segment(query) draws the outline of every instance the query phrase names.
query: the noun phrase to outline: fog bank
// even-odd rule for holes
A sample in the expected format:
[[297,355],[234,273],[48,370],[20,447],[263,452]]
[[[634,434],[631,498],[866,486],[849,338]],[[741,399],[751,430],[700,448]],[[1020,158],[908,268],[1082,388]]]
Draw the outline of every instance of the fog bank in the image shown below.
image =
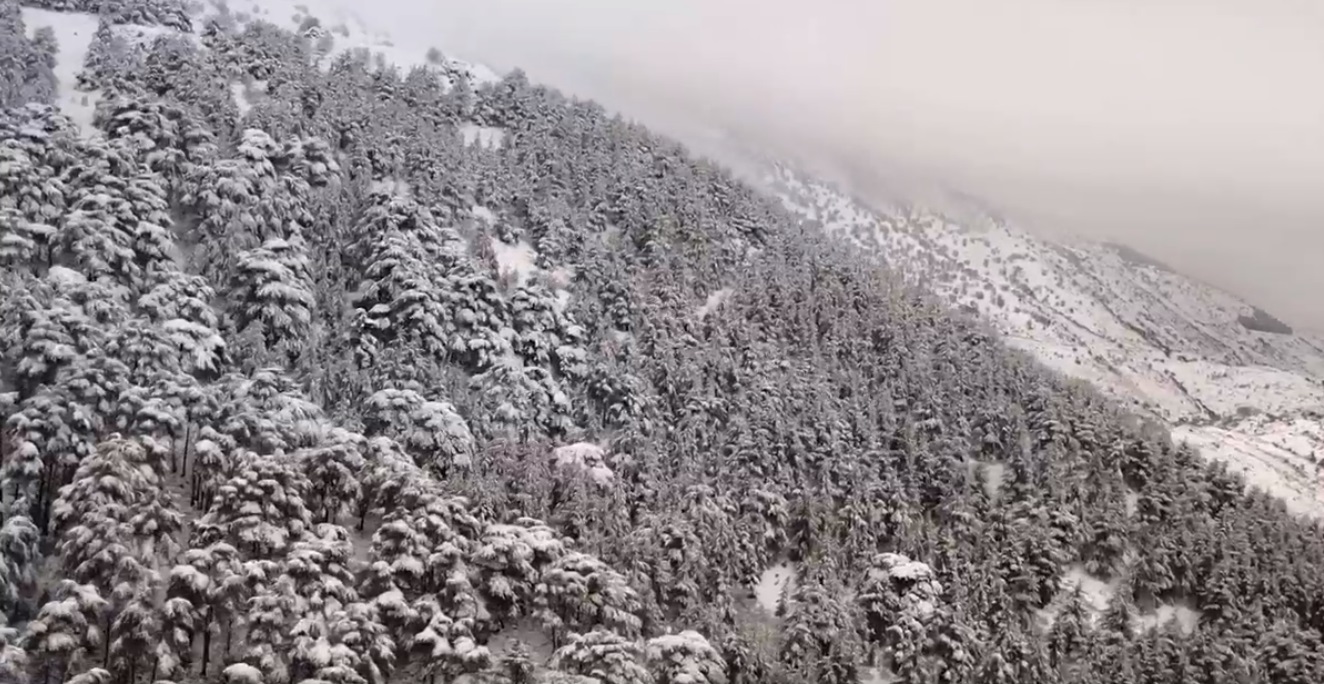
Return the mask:
[[1324,268],[1324,4],[1306,0],[819,0],[799,3],[777,0],[382,0],[356,9],[366,23],[390,33],[397,43],[423,42],[503,70],[519,65],[533,78],[603,102],[649,123],[683,133],[700,127],[729,128],[754,143],[805,156],[851,177],[865,194],[893,178],[938,182],[987,198],[1033,228],[1123,241],[1198,277],[1231,289],[1293,321],[1324,328]]

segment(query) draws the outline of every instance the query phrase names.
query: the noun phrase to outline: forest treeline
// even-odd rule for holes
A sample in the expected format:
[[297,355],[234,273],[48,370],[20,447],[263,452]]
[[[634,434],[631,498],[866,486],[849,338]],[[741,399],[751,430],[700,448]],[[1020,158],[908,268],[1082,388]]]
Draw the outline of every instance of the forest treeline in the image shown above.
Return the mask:
[[[164,32],[139,42],[114,29],[126,16],[105,12],[76,85],[97,99],[94,121],[74,123],[54,109],[54,34],[28,30],[13,0],[0,3],[0,304],[0,494],[0,682],[92,684],[207,681],[272,684],[440,681],[646,683],[863,682],[880,671],[902,682],[1313,684],[1324,680],[1324,541],[1317,526],[1098,395],[1005,347],[985,325],[945,308],[830,241],[712,163],[635,124],[513,74],[480,83],[454,62],[400,68],[361,51],[335,52],[316,21],[295,32],[222,14],[198,22],[198,34]],[[773,566],[795,570],[775,615],[751,601],[751,588]],[[1114,588],[1101,612],[1065,579],[1076,571]],[[1194,625],[1154,617],[1175,605],[1199,615]],[[154,23],[181,26],[164,1]]]

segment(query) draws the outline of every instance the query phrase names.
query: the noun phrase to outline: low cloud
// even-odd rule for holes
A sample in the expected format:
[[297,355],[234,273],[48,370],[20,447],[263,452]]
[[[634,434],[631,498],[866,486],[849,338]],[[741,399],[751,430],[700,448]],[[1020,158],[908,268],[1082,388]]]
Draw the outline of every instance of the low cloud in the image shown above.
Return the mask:
[[850,179],[861,193],[884,192],[899,181],[944,184],[988,199],[1035,229],[1121,240],[1194,275],[1232,289],[1295,321],[1324,327],[1324,268],[1324,40],[1324,5],[1307,0],[820,0],[809,2],[778,0],[380,0],[359,14],[397,39],[440,45],[443,50],[505,69],[519,65],[532,76],[697,141],[697,131],[726,128],[757,145],[798,156]]

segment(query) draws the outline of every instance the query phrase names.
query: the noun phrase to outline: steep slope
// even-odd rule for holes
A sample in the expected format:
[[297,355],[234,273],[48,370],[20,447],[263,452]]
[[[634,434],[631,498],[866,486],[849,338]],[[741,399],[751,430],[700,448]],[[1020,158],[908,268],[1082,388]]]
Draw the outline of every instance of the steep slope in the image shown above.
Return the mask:
[[[1324,513],[1324,499],[1316,477],[1316,463],[1324,454],[1318,415],[1324,408],[1324,340],[1294,332],[1258,308],[1229,293],[1191,279],[1127,247],[1076,240],[1061,241],[1035,236],[973,205],[958,204],[957,212],[891,207],[878,211],[870,204],[773,162],[762,181],[787,209],[820,225],[830,234],[861,247],[952,304],[990,321],[1013,344],[1067,375],[1089,381],[1114,398],[1169,422],[1177,439],[1188,439],[1208,456],[1223,459],[1251,481],[1284,497],[1295,511],[1316,514]],[[1293,441],[1294,449],[1284,450],[1273,442],[1279,437]]]

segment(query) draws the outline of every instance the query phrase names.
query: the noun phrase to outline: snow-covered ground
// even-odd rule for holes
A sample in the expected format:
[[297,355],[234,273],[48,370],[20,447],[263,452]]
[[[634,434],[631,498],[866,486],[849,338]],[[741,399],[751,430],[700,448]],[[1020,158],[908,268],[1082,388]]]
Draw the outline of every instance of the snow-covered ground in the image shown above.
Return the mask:
[[501,128],[471,124],[463,124],[459,129],[466,145],[477,144],[482,147],[490,149],[499,149],[504,141],[505,131]]
[[711,293],[705,300],[703,304],[696,308],[695,313],[695,317],[700,320],[704,319],[707,315],[719,307],[730,297],[732,290],[729,288],[722,288]]
[[536,264],[537,253],[527,242],[521,241],[513,245],[492,238],[491,243],[498,266],[499,274],[504,275],[509,274],[518,282],[522,282],[532,274],[538,271]]
[[793,589],[792,585],[797,571],[795,565],[789,562],[782,562],[771,567],[763,572],[758,583],[754,588],[755,600],[758,606],[764,610],[771,616],[776,614],[785,596]]
[[1324,515],[1324,492],[1316,477],[1315,458],[1324,454],[1324,340],[1305,335],[1258,332],[1243,325],[1241,317],[1254,315],[1255,307],[1233,295],[1181,275],[1124,248],[1074,240],[1052,241],[1040,238],[967,204],[957,212],[895,207],[877,213],[867,203],[773,162],[762,182],[790,211],[822,225],[828,233],[854,243],[896,269],[910,282],[926,287],[953,305],[990,321],[1010,343],[1066,375],[1086,380],[1123,403],[1169,422],[1177,440],[1187,440],[1208,457],[1226,461],[1251,483],[1285,499],[1294,512]]

